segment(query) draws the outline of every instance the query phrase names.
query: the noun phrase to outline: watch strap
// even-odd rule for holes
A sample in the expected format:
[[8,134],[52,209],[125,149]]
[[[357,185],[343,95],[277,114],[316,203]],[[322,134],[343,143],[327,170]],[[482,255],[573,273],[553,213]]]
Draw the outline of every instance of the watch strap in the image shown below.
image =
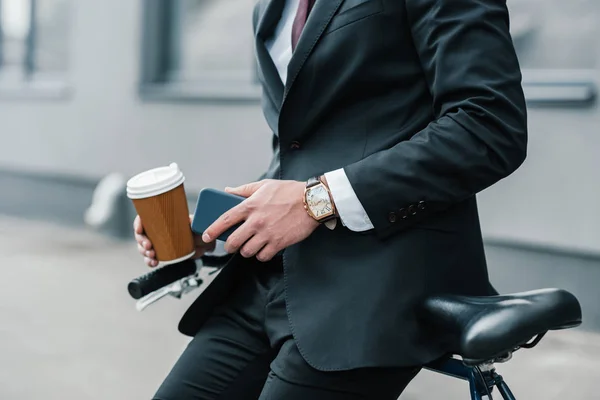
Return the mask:
[[307,180],[306,187],[309,188],[318,185],[318,184],[322,183],[319,176],[315,176],[313,177],[312,177]]
[[330,219],[326,219],[323,223],[328,229],[333,230],[334,230],[337,224],[337,219],[334,215],[333,217],[335,218]]

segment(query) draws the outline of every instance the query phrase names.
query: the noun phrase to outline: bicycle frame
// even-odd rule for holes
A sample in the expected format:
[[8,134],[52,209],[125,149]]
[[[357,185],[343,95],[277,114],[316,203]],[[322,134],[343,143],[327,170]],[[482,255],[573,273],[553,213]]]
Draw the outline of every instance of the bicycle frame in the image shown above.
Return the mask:
[[455,358],[450,357],[438,360],[424,367],[435,372],[459,379],[466,380],[469,384],[471,396],[471,400],[483,400],[483,396],[486,396],[488,391],[492,393],[493,388],[496,387],[504,400],[516,400],[516,399],[501,376],[496,373],[492,363],[488,365],[485,369],[481,371],[482,375],[481,377],[475,366],[464,365],[463,361]]

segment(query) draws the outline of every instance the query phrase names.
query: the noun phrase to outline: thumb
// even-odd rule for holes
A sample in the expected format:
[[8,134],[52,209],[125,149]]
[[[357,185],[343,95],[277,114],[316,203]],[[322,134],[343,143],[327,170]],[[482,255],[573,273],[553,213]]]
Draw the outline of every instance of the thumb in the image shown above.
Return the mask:
[[226,187],[225,190],[228,193],[233,194],[247,198],[253,194],[265,184],[265,180],[262,181],[254,182],[242,185],[234,188]]

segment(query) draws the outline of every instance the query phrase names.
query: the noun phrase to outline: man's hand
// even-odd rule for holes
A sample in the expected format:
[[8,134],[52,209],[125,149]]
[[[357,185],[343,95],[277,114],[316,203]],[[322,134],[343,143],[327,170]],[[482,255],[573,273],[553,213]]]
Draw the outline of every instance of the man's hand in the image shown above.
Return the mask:
[[225,213],[206,230],[203,235],[204,242],[211,242],[232,226],[242,222],[244,223],[230,235],[225,245],[225,250],[229,253],[234,253],[239,250],[242,256],[248,258],[256,256],[259,261],[265,262],[270,260],[280,251],[307,238],[320,224],[309,216],[303,206],[303,198],[305,183],[296,181],[263,180],[234,188],[225,188],[227,192],[248,198],[237,206]]
[[[138,250],[143,257],[146,264],[150,267],[157,267],[158,262],[152,243],[144,233],[142,222],[138,214],[135,219],[133,224],[134,236],[137,243]],[[200,258],[206,253],[215,250],[215,241],[208,243],[203,242],[200,236],[194,234],[195,248],[196,252],[194,258]],[[193,215],[190,215],[190,222],[193,218]]]

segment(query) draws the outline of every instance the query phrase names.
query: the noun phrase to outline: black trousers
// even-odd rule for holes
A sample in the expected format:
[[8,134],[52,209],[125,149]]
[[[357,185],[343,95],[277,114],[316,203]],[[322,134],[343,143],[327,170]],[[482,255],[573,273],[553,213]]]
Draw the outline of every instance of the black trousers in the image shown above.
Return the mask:
[[216,309],[207,322],[192,340],[156,393],[154,400],[210,400],[214,399],[229,400],[281,400],[334,400],[351,399],[396,400],[405,387],[419,372],[420,368],[368,368],[348,371],[332,372],[318,371],[306,363],[295,344],[290,329],[285,307],[284,284],[281,257],[267,263],[254,262],[245,271],[240,283],[226,302]]

